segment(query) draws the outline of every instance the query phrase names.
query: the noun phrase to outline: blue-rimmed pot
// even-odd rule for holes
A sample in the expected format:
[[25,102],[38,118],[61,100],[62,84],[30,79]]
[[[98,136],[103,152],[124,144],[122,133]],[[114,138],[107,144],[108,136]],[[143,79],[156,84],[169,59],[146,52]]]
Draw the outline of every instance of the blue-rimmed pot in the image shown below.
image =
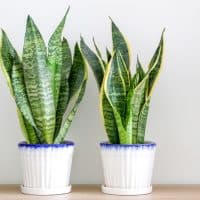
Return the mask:
[[18,144],[19,149],[20,153],[22,170],[22,182],[21,189],[22,193],[28,194],[39,195],[49,195],[69,193],[71,190],[70,180],[70,176],[74,146],[74,142],[67,141],[61,144],[27,144],[26,142],[22,142]]
[[155,153],[156,149],[156,143],[152,142],[146,142],[143,144],[133,144],[129,145],[121,144],[111,144],[107,142],[101,142],[100,145],[104,176],[104,183],[102,186],[102,191],[107,194],[124,195],[134,195],[147,194],[152,192],[152,184],[151,184]]

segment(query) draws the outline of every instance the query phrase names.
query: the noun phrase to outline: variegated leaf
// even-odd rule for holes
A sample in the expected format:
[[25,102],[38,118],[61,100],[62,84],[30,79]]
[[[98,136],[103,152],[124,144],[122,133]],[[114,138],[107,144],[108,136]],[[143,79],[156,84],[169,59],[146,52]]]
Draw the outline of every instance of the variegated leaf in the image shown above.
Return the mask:
[[93,39],[93,43],[96,50],[97,54],[101,60],[101,61],[103,64],[104,68],[106,68],[107,62],[106,64],[106,60],[105,62],[98,47],[96,43],[94,37]]
[[51,72],[52,80],[52,84],[54,96],[55,107],[57,108],[57,104],[58,102],[60,89],[61,81],[63,60],[62,61],[63,56],[62,49],[62,34],[65,23],[66,17],[69,10],[69,7],[65,15],[60,23],[50,38],[48,45],[48,65]]
[[115,119],[114,113],[112,107],[109,102],[105,93],[103,83],[100,92],[100,109],[104,125],[110,143],[113,144],[118,144],[120,143],[119,138],[119,134],[117,126]]
[[116,53],[115,53],[112,58],[108,66],[107,67],[104,82],[104,90],[107,98],[112,108],[114,114],[115,120],[119,134],[119,137],[120,143],[126,144],[130,144],[131,142],[131,135],[132,134],[128,135],[124,127],[124,125],[126,114],[126,88],[125,79],[127,78],[127,74],[125,70],[124,69],[124,65],[120,65],[123,63],[119,62],[120,55]]
[[27,22],[26,31],[23,52],[23,62],[24,76],[25,82],[28,98],[31,108],[31,110],[37,126],[44,136],[46,143],[52,143],[54,134],[55,126],[55,114],[54,97],[51,82],[51,74],[49,69],[47,65],[47,60],[46,49],[45,44],[40,33],[38,29],[33,21],[29,15]]
[[143,145],[144,141],[145,133],[147,120],[148,114],[149,109],[150,99],[148,99],[143,106],[140,113],[138,123],[138,130],[137,139],[137,143],[142,143]]
[[81,49],[86,59],[89,64],[90,65],[95,77],[99,88],[100,88],[103,80],[104,72],[104,68],[103,64],[99,58],[86,44],[83,39],[82,37],[81,39]]
[[[39,138],[37,139],[42,141],[42,139],[41,134],[37,128],[32,115],[27,97],[25,85],[24,83],[23,66],[16,51],[9,40],[5,32],[3,30],[2,33],[2,45],[1,49],[2,67],[5,69],[3,70],[6,75],[8,84],[12,94],[15,99],[17,106],[19,110],[18,113],[20,112],[24,121],[31,126],[34,127],[36,131],[38,132],[34,131],[34,134],[30,134],[26,129],[26,138],[29,138],[29,141],[34,140],[32,141],[37,141],[33,138]],[[23,132],[25,132],[24,129]]]
[[68,43],[66,39],[64,37],[62,44],[62,48],[63,56],[62,58],[63,62],[61,70],[61,83],[60,87],[58,104],[56,112],[56,128],[54,138],[56,138],[61,126],[63,117],[65,112],[66,111],[69,100],[69,85],[68,80],[70,72],[72,65],[72,58],[70,48]]
[[107,58],[107,62],[108,64],[112,56],[111,53],[107,47],[106,50],[106,54]]
[[158,77],[159,73],[161,69],[163,57],[164,41],[163,42],[164,31],[166,30],[163,30],[159,44],[151,60],[149,66],[150,71],[151,69],[151,73],[149,75],[149,95],[151,96],[153,89],[153,88]]
[[125,76],[124,78],[124,74],[121,73],[121,71],[124,67],[123,65],[119,65],[118,62],[118,58],[117,53],[115,53],[108,66],[107,66],[105,78],[104,87],[105,92],[107,97],[111,103],[113,107],[115,107],[117,112],[119,113],[122,119],[122,121],[124,120],[126,109],[126,91],[125,78],[128,78]]
[[113,47],[113,51],[119,51],[121,53],[127,67],[128,69],[130,66],[130,58],[128,45],[124,37],[117,26],[116,25],[112,20],[112,35]]
[[133,89],[134,88],[129,89],[133,92],[130,95],[131,101],[130,99],[130,104],[132,111],[132,142],[135,143],[137,142],[138,126],[139,115],[142,107],[145,102],[146,94],[146,89],[148,81],[148,76],[144,76],[146,77]]
[[64,120],[63,125],[54,141],[54,143],[61,143],[64,139],[71,124],[72,120],[74,117],[80,102],[82,100],[85,90],[87,79],[87,69],[86,64],[78,44],[75,45],[73,64],[69,78],[70,97],[70,101],[74,101],[74,105],[73,105],[71,110],[67,116],[68,117]]

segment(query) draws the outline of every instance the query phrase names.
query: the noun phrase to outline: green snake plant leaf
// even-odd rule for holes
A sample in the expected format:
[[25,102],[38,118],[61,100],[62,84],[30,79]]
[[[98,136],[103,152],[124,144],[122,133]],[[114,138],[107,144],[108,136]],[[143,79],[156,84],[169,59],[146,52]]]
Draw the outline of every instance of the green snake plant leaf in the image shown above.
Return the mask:
[[128,69],[130,66],[130,57],[129,48],[127,43],[124,37],[117,26],[116,25],[111,19],[112,27],[112,35],[113,47],[113,51],[119,51],[121,53],[127,67]]
[[140,81],[138,85],[134,88],[130,88],[130,92],[129,97],[131,99],[127,101],[131,104],[127,106],[130,106],[132,110],[132,142],[134,143],[138,142],[137,141],[138,125],[139,115],[142,107],[145,102],[146,96],[146,89],[148,81],[148,76],[145,76],[142,81]]
[[138,143],[142,143],[142,144],[144,143],[144,139],[146,127],[147,120],[149,108],[150,100],[151,99],[147,99],[141,110],[139,117],[138,126],[137,142]]
[[62,39],[62,34],[66,19],[66,17],[69,11],[69,7],[65,15],[60,23],[50,38],[48,45],[48,65],[50,69],[52,78],[52,84],[54,96],[55,108],[57,108],[57,104],[58,102],[60,89],[62,72],[61,73],[63,62],[62,57],[63,59]]
[[162,33],[160,41],[158,46],[151,60],[149,65],[149,69],[153,69],[149,75],[149,96],[151,96],[153,89],[154,86],[159,75],[161,69],[163,57],[164,43],[164,39],[163,39],[165,28]]
[[69,85],[68,80],[70,72],[72,65],[72,58],[70,48],[67,39],[64,38],[62,43],[63,53],[63,62],[61,70],[61,83],[60,87],[58,104],[56,112],[56,126],[54,138],[56,138],[61,126],[63,117],[65,112],[66,111],[69,100]]
[[[102,86],[100,90],[100,109],[104,125],[106,132],[108,136],[109,142],[113,144],[118,144],[120,143],[119,139],[119,135],[116,122],[115,119],[114,113],[111,105],[105,93],[104,88],[104,83],[102,83]],[[104,79],[105,81],[105,78]]]
[[108,73],[106,73],[104,85],[104,89],[107,97],[113,108],[114,106],[120,115],[122,119],[123,120],[125,116],[126,104],[125,105],[126,95],[126,88],[125,79],[127,78],[127,74],[124,74],[120,73],[124,70],[124,66],[123,65],[119,65],[118,60],[118,54],[116,53],[114,53],[113,57],[111,60],[110,64],[108,65],[106,71],[107,69]]
[[106,54],[107,58],[107,62],[108,64],[112,56],[111,53],[107,47],[106,50]]
[[[8,84],[12,95],[15,99],[17,106],[19,110],[18,113],[22,113],[20,114],[23,115],[23,121],[37,129],[30,109],[29,104],[27,97],[26,90],[24,83],[23,68],[23,66],[16,51],[9,40],[5,32],[3,30],[2,32],[2,38],[1,57],[3,70],[5,75],[6,75]],[[36,142],[39,140],[32,139],[31,135],[35,138],[38,138],[40,134],[38,130],[36,134],[35,130],[33,135],[32,133],[28,140],[32,140]],[[28,132],[26,131],[22,128],[22,130],[26,138],[28,138]],[[22,119],[20,119],[20,123],[22,126]]]
[[137,57],[137,62],[136,67],[136,71],[139,75],[140,76],[140,80],[141,80],[145,77],[145,73],[143,69],[138,56]]
[[52,143],[54,134],[55,126],[55,114],[54,97],[51,82],[51,74],[49,69],[47,65],[47,60],[46,49],[45,44],[40,33],[38,29],[33,21],[29,15],[27,21],[25,37],[23,52],[23,63],[24,77],[28,98],[33,116],[36,124],[38,128],[43,134],[46,142],[48,143]]
[[116,52],[117,65],[119,66],[119,71],[120,75],[124,81],[125,86],[126,90],[126,94],[129,91],[131,74],[130,69],[126,67],[126,65],[120,52],[118,52],[120,51]]
[[69,78],[70,98],[71,101],[74,101],[74,104],[71,109],[63,123],[63,125],[54,141],[54,143],[59,143],[63,142],[64,139],[70,126],[73,119],[77,111],[79,104],[83,97],[86,85],[87,79],[87,69],[85,61],[78,44],[75,45],[75,46],[73,63],[70,74]]
[[34,129],[32,125],[30,125],[30,123],[25,119],[23,115],[17,107],[17,112],[20,125],[21,128],[24,136],[27,142],[27,143],[36,144],[41,142],[41,141],[38,137],[37,131]]
[[84,41],[82,37],[81,39],[81,43],[80,41],[81,49],[87,61],[91,67],[97,82],[99,89],[100,89],[103,79],[104,73],[104,66],[102,62],[99,58],[87,45]]
[[129,135],[132,134],[132,119],[133,115],[132,108],[132,100],[133,92],[134,90],[141,80],[140,77],[139,72],[136,72],[134,76],[132,78],[130,84],[129,90],[127,94],[127,98],[126,101],[127,99],[126,112],[126,122],[125,120],[126,125],[124,126],[126,126],[126,130]]
[[106,64],[106,60],[105,62],[98,47],[96,43],[94,37],[93,39],[93,43],[96,50],[97,54],[101,60],[103,64],[104,68],[106,68],[107,62]]
[[123,123],[125,119],[126,115],[126,92],[127,88],[126,87],[126,83],[125,79],[127,79],[127,71],[124,70],[125,65],[122,64],[121,59],[119,63],[120,56],[121,55],[116,52],[113,56],[106,70],[104,85],[104,90],[107,98],[113,110],[114,115],[119,135],[120,143],[126,144],[130,144],[131,142],[131,135],[127,134]]

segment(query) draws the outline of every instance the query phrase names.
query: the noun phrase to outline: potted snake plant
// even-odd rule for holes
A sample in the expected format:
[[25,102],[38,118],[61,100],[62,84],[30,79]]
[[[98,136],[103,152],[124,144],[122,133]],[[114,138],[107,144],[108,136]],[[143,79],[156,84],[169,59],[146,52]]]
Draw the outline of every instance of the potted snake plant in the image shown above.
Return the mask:
[[115,23],[111,19],[112,31],[112,36],[113,48],[112,53],[106,48],[107,59],[102,58],[102,55],[94,40],[94,46],[96,50],[96,53],[88,47],[83,38],[81,40],[81,48],[95,76],[99,90],[100,96],[100,111],[101,111],[105,128],[109,141],[100,143],[105,183],[101,186],[104,193],[120,195],[133,195],[146,194],[152,191],[151,181],[156,147],[156,142],[145,141],[145,131],[150,101],[155,83],[158,77],[161,68],[163,53],[163,32],[162,34],[160,42],[150,62],[146,71],[143,68],[138,58],[137,57],[136,72],[131,76],[130,63],[130,52],[126,40]]
[[71,192],[70,177],[71,166],[74,147],[74,143],[70,141],[65,141],[65,137],[84,94],[87,78],[87,71],[83,56],[78,44],[75,45],[73,59],[67,39],[62,37],[62,33],[68,11],[50,38],[47,48],[37,27],[32,18],[28,15],[22,57],[21,59],[12,45],[5,32],[2,29],[0,51],[2,68],[12,95],[16,103],[18,116],[22,131],[26,141],[18,144],[21,157],[23,181],[22,180],[21,191],[26,194],[47,195],[66,193]]

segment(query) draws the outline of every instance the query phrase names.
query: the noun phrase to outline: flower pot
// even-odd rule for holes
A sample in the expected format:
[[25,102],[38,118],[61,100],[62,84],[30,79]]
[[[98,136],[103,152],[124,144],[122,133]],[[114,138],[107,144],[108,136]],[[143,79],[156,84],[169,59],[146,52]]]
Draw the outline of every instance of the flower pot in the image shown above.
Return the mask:
[[20,151],[22,170],[22,182],[21,189],[22,193],[28,194],[39,195],[48,195],[69,193],[71,191],[70,178],[71,167],[74,148],[74,142],[66,142],[62,144],[28,144],[25,142],[21,142],[18,146]]
[[144,144],[135,144],[127,145],[115,144],[111,144],[107,142],[102,142],[104,143],[100,143],[101,153],[103,166],[104,176],[104,185],[102,185],[102,192],[109,194],[122,195],[134,195],[147,194],[152,192],[152,187],[151,182],[153,169],[155,152],[156,148],[156,144],[152,142],[147,142]]

